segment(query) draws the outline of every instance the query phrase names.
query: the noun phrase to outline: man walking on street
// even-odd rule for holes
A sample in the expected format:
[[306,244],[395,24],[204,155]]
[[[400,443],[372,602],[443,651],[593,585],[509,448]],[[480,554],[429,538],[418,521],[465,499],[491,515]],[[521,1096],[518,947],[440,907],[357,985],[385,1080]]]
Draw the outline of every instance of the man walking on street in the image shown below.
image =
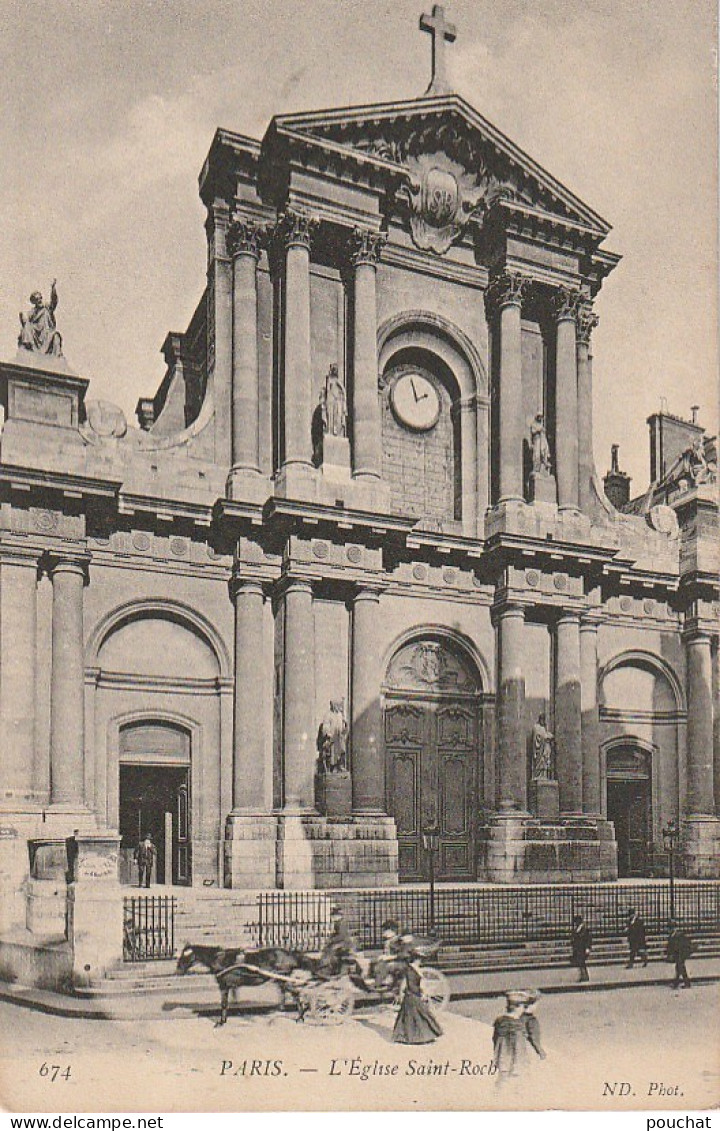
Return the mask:
[[682,981],[683,988],[690,988],[691,982],[686,967],[686,962],[692,953],[692,942],[689,935],[683,931],[676,921],[670,920],[670,931],[666,952],[666,959],[675,964],[675,974],[673,982],[673,988],[677,989]]
[[579,971],[579,982],[590,982],[587,967],[588,954],[592,945],[592,939],[590,931],[582,915],[574,915],[571,936],[571,964],[577,967]]
[[636,959],[639,955],[643,960],[643,966],[648,967],[648,956],[645,924],[642,918],[633,908],[628,911],[628,920],[626,932],[629,948],[629,958],[626,968],[632,969]]

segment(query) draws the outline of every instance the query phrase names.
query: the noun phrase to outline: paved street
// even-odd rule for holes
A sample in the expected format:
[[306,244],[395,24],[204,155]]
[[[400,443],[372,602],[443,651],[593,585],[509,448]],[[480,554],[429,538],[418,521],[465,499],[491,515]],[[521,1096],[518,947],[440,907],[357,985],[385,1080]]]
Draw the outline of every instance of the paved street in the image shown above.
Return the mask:
[[[491,1022],[503,1005],[499,998],[460,1002],[443,1019],[445,1034],[434,1045],[411,1047],[391,1043],[393,1010],[361,1011],[341,1029],[300,1026],[289,1016],[244,1017],[235,1013],[224,1029],[216,1029],[206,1016],[143,1021],[95,1021],[44,1015],[6,1003],[0,1005],[2,1032],[14,1035],[14,1048],[0,1072],[3,1105],[15,1111],[165,1111],[262,1109],[295,1106],[303,1109],[436,1107],[478,1109],[556,1106],[571,1108],[701,1108],[715,1104],[720,1094],[720,1069],[715,1038],[720,992],[717,984],[676,992],[657,985],[586,994],[546,995],[539,1010],[548,1057],[543,1063],[534,1057],[523,1079],[501,1087],[488,1073],[491,1050]],[[41,1073],[43,1064],[61,1068],[55,1080]],[[607,1084],[615,1088],[615,1099],[603,1094]],[[61,1075],[69,1065],[70,1079]]]

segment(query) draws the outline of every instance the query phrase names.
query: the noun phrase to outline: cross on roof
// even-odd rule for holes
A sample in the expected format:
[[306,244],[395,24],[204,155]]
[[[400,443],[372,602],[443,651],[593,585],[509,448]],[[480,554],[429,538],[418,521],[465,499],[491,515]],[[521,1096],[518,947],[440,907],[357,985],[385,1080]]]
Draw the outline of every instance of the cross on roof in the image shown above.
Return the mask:
[[452,43],[456,38],[456,26],[445,21],[445,11],[442,5],[434,4],[431,15],[424,14],[420,16],[419,29],[429,33],[432,38],[432,73],[431,82],[425,94],[434,95],[450,93],[451,89],[447,79],[445,64],[445,42]]

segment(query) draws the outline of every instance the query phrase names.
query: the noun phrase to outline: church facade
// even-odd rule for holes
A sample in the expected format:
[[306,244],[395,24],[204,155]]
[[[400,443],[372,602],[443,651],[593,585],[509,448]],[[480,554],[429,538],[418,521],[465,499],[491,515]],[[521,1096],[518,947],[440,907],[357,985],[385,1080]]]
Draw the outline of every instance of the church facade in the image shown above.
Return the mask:
[[163,341],[167,372],[156,394],[139,400],[134,428],[116,406],[92,399],[87,380],[26,332],[15,360],[0,366],[5,422],[0,443],[0,725],[3,884],[16,891],[28,872],[27,840],[107,832],[119,838],[119,876],[132,879],[132,849],[147,830],[156,838],[159,882],[249,889],[389,886],[427,878],[430,850],[439,881],[518,883],[598,880],[660,874],[664,826],[677,821],[686,875],[720,876],[716,454],[700,425],[663,414],[651,419],[652,486],[634,501],[616,459],[602,487],[592,457],[592,337],[595,299],[620,258],[604,246],[610,225],[448,88],[439,64],[445,31],[433,13],[437,70],[427,95],[412,101],[275,117],[261,141],[219,129],[200,174],[208,248],[206,286],[188,328]]

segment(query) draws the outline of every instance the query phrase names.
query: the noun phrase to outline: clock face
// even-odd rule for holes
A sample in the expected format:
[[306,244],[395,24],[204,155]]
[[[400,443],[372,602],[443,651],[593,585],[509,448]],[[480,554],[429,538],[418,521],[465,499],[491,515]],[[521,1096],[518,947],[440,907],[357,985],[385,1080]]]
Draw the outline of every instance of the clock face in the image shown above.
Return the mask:
[[431,429],[437,421],[440,411],[440,398],[437,390],[432,382],[420,373],[409,371],[398,377],[391,390],[391,403],[395,416],[401,424],[415,431],[425,431]]

